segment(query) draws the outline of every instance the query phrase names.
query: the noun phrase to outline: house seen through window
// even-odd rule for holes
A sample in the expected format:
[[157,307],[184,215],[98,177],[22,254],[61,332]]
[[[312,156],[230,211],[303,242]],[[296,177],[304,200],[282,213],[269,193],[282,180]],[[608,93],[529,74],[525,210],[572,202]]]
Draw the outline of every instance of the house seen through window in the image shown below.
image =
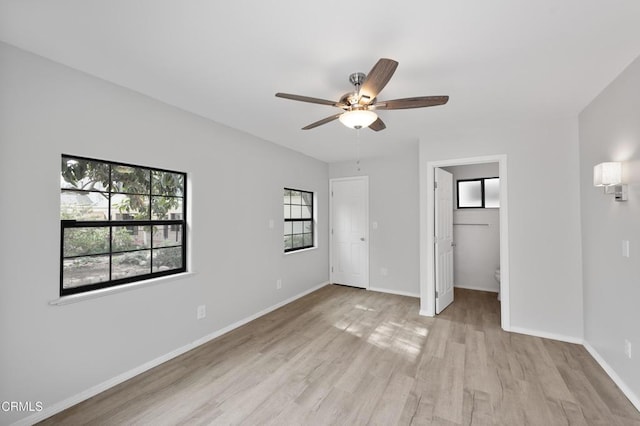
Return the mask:
[[311,192],[287,188],[284,188],[284,251],[287,252],[314,247],[314,209],[313,202],[314,194]]
[[60,296],[74,294],[186,271],[186,173],[141,166],[63,155],[61,165],[60,190],[61,246],[60,282]]

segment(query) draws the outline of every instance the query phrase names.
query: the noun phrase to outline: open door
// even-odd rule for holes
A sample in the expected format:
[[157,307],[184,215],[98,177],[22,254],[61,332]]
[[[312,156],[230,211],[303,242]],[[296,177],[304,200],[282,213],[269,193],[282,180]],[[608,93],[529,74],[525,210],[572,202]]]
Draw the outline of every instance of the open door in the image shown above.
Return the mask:
[[453,181],[452,174],[440,168],[435,168],[435,225],[435,277],[436,299],[436,315],[441,312],[454,301],[453,262]]

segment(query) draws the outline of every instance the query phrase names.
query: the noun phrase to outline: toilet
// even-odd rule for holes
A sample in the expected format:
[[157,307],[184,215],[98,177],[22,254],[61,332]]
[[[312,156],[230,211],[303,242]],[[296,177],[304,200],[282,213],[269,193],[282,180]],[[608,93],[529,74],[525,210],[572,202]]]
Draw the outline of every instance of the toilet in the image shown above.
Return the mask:
[[500,275],[500,267],[498,267],[495,272],[494,276],[498,284],[498,294],[497,299],[500,300],[500,284],[501,280]]

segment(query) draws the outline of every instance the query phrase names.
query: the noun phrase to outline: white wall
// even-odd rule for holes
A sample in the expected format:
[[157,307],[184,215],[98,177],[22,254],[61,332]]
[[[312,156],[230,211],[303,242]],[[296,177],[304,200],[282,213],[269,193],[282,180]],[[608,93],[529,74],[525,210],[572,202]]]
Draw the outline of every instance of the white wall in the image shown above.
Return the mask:
[[[418,157],[417,142],[392,156],[380,158],[361,159],[359,172],[355,161],[332,163],[329,167],[330,178],[357,176],[369,176],[370,208],[370,286],[372,290],[419,296],[419,287],[418,182]],[[375,221],[378,225],[377,229],[372,229]]]
[[[583,110],[579,117],[580,149],[580,180],[581,194],[585,340],[615,372],[635,395],[635,406],[640,408],[640,162],[640,58],[638,58],[589,105]],[[612,195],[603,194],[603,189],[593,187],[593,166],[604,161],[623,161],[623,172],[629,184],[629,200],[625,202],[615,202]],[[624,339],[631,341],[633,348],[633,360],[624,356]],[[622,240],[630,240],[630,258],[622,257]]]
[[[508,198],[510,313],[511,330],[527,332],[576,341],[582,339],[582,292],[580,258],[580,233],[579,216],[577,119],[522,123],[504,122],[475,128],[462,126],[442,134],[423,132],[420,143],[420,160],[421,176],[426,176],[427,162],[506,154],[508,167]],[[421,278],[421,293],[426,293],[426,279]],[[426,299],[424,294],[422,310],[427,310]]]
[[498,292],[499,286],[495,278],[495,271],[500,265],[500,232],[499,209],[493,208],[474,208],[458,209],[456,201],[457,188],[456,180],[495,177],[499,175],[498,163],[486,163],[460,166],[443,167],[443,169],[453,174],[454,200],[453,227],[455,247],[454,252],[454,286],[464,288],[494,292]]
[[[0,43],[0,167],[2,239],[0,261],[0,401],[41,401],[48,407],[318,285],[328,280],[328,168],[327,164],[220,125],[9,46]],[[185,171],[191,180],[191,257],[194,276],[65,306],[50,306],[48,302],[59,297],[59,174],[61,153]],[[319,199],[319,249],[285,256],[282,252],[282,190],[284,186],[316,191]],[[10,423],[29,413],[0,413],[0,424]],[[196,306],[207,305],[207,319],[196,321]],[[284,287],[277,292],[275,284],[280,277]],[[276,221],[275,229],[268,229],[269,219]]]

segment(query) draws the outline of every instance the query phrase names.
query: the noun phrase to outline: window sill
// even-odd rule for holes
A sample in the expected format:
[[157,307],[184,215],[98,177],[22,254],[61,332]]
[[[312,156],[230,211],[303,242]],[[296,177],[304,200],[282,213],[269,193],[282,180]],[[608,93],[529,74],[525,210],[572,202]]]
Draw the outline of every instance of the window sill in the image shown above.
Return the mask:
[[315,250],[319,247],[315,246],[313,247],[311,247],[303,249],[292,251],[282,253],[284,254],[284,256],[294,255],[294,254],[306,252]]
[[179,274],[171,275],[123,285],[115,287],[108,288],[91,291],[89,292],[60,297],[49,302],[49,305],[58,306],[70,304],[123,292],[173,281],[181,280],[195,275],[195,272],[185,272]]

